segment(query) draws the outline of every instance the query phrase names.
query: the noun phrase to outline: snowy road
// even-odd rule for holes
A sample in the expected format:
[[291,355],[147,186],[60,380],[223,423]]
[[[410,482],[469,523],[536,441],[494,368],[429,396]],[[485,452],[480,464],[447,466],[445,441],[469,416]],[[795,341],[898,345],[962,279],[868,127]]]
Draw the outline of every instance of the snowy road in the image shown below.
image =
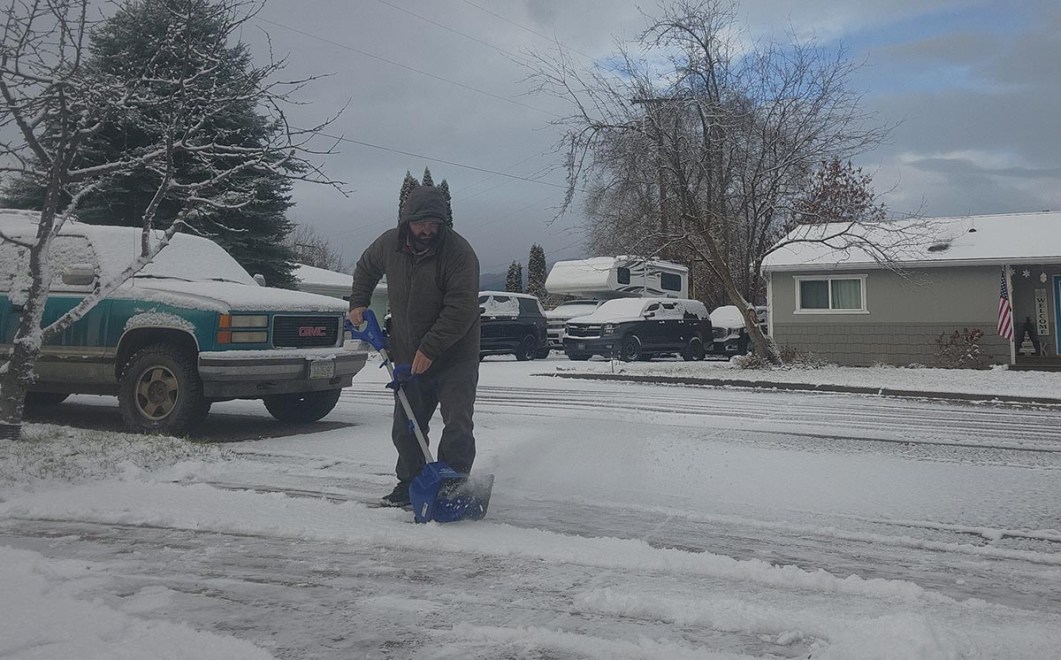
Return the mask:
[[[652,658],[775,657],[858,658],[1055,657],[1061,647],[1061,410],[841,395],[625,384],[532,377],[542,366],[486,361],[477,406],[478,470],[497,474],[489,520],[479,523],[415,526],[406,512],[366,508],[362,503],[390,488],[393,452],[387,441],[391,398],[368,369],[345,394],[324,432],[227,444],[229,460],[5,497],[0,504],[0,546],[39,553],[41,562],[62,562],[64,569],[41,570],[54,588],[142,620],[184,622],[196,630],[231,635],[284,658]],[[251,420],[265,414],[258,403],[230,402],[215,410]]]

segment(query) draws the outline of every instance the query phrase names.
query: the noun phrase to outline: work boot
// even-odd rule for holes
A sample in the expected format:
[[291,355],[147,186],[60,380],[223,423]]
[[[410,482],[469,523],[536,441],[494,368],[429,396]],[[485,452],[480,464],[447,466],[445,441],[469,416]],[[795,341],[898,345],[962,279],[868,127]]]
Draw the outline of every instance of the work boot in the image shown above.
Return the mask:
[[404,507],[412,505],[409,493],[409,483],[400,481],[391,493],[381,498],[380,502],[381,506],[390,507]]

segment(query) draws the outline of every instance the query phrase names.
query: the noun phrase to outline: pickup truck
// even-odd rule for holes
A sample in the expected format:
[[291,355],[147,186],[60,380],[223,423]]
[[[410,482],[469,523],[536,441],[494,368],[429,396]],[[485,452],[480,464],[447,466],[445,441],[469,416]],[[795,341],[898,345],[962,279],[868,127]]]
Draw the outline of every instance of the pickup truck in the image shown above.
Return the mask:
[[[282,422],[311,422],[326,416],[338,402],[342,390],[365,364],[368,352],[357,343],[345,348],[343,321],[348,306],[342,299],[262,286],[216,243],[200,236],[176,234],[149,265],[98,303],[84,317],[45,344],[35,368],[36,379],[27,397],[27,405],[56,405],[73,393],[116,395],[124,422],[131,431],[186,434],[204,421],[213,402],[234,399],[261,399],[271,415]],[[86,225],[69,219],[54,241],[48,263],[54,277],[42,322],[46,326],[76,305],[99,284],[117,275],[138,256],[141,237],[140,228]],[[10,353],[28,288],[28,253],[15,242],[0,240],[0,361]],[[1,210],[0,233],[17,240],[32,240],[36,230],[35,213]]]

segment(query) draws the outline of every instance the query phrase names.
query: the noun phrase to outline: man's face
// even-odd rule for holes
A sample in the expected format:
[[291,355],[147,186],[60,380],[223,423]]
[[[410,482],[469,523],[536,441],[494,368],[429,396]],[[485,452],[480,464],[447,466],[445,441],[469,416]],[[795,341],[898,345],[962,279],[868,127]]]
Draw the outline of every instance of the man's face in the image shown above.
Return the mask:
[[412,246],[418,250],[423,250],[433,246],[437,239],[440,225],[440,220],[431,219],[409,222],[410,238]]

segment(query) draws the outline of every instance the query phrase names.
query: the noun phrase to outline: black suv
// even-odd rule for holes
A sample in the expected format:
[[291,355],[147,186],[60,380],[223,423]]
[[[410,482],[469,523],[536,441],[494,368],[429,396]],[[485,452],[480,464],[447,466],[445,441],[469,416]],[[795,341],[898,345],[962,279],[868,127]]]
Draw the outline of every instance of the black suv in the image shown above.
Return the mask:
[[699,301],[687,299],[653,298],[624,298],[607,301],[587,316],[573,318],[568,322],[564,339],[564,351],[571,360],[586,360],[595,355],[620,358],[625,361],[646,360],[662,355],[679,354],[686,360],[702,360],[705,354],[705,342],[711,342],[712,326],[706,307]]
[[514,354],[517,360],[523,361],[547,357],[550,351],[547,342],[547,319],[539,301],[534,295],[493,291],[482,291],[479,296],[481,320],[481,340],[480,359],[488,355]]

